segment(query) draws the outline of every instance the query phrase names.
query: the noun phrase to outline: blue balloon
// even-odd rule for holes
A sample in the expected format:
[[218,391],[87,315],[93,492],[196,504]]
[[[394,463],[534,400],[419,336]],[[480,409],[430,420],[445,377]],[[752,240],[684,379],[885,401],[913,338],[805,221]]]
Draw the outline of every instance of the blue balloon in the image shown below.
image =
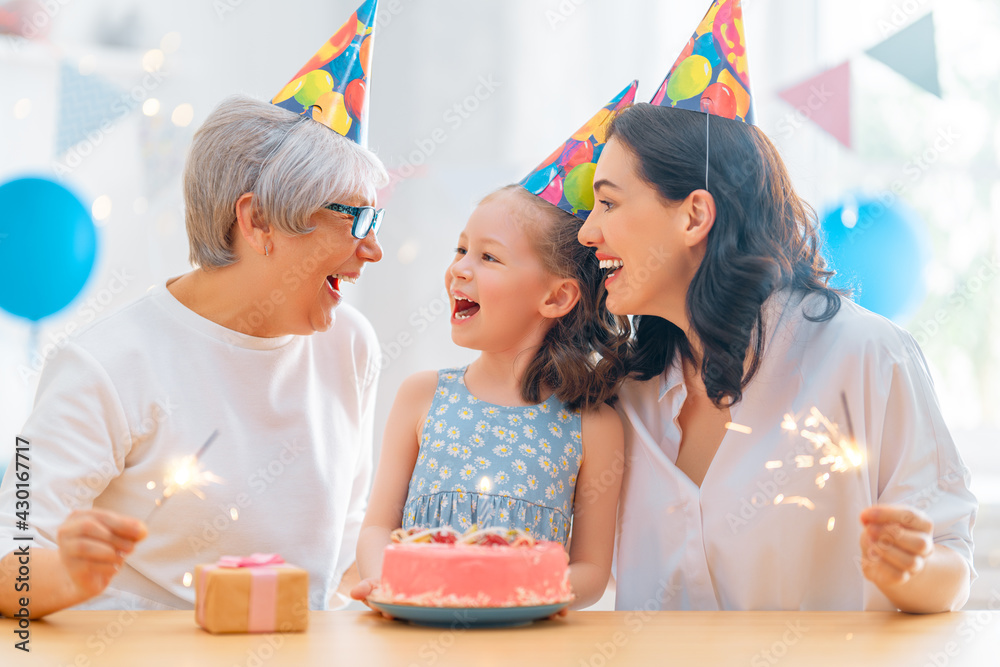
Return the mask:
[[539,170],[531,174],[520,182],[521,185],[530,192],[537,195],[544,191],[558,172],[559,167],[552,165]]
[[70,191],[58,183],[42,178],[20,178],[0,185],[0,309],[35,322],[64,308],[81,292],[93,268],[97,244],[96,231],[87,207]]
[[820,221],[824,257],[836,272],[830,286],[853,289],[856,302],[866,309],[902,323],[916,312],[925,297],[924,268],[930,254],[925,222],[911,209],[899,200],[857,197],[826,211]]
[[713,34],[710,30],[696,40],[693,51],[693,55],[701,55],[709,60],[710,65],[714,69],[722,62],[722,58],[715,46]]

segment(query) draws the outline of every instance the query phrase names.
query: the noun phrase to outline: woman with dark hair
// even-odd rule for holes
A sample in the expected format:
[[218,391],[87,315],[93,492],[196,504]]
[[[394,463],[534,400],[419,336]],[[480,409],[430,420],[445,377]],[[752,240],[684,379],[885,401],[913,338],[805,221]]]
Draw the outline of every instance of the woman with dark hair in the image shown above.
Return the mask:
[[614,119],[594,176],[595,207],[579,235],[608,270],[606,308],[615,315],[633,315],[636,332],[624,364],[631,378],[621,388],[619,410],[625,422],[626,450],[617,557],[619,609],[895,609],[927,613],[962,607],[973,576],[971,531],[978,504],[968,488],[968,473],[943,422],[925,360],[911,335],[831,290],[812,211],[795,193],[776,148],[755,126],[740,0],[715,0],[650,104],[629,108]]
[[977,504],[967,487],[968,475],[941,417],[925,360],[910,334],[858,306],[830,287],[811,208],[796,196],[778,153],[766,136],[752,125],[694,111],[639,104],[615,117],[595,175],[595,208],[578,236],[611,271],[606,279],[608,311],[618,315],[634,315],[635,334],[626,364],[632,378],[621,389],[619,408],[626,430],[626,465],[621,503],[617,563],[618,609],[899,609],[916,613],[959,609],[967,598],[973,572],[971,531]]
[[[622,389],[620,411],[626,424],[627,459],[618,554],[619,608],[644,607],[651,598],[661,608],[903,609],[909,611],[937,611],[961,607],[967,597],[971,574],[971,529],[977,505],[966,484],[966,470],[941,418],[925,362],[912,336],[857,306],[830,288],[811,209],[796,196],[775,146],[754,126],[684,110],[637,104],[615,118],[595,175],[595,208],[579,235],[609,269],[607,307],[611,313],[635,315],[636,333],[626,365],[634,379]],[[827,423],[833,441],[821,443],[814,437],[824,426],[807,421],[814,408],[856,438],[858,451],[840,443],[834,423]]]

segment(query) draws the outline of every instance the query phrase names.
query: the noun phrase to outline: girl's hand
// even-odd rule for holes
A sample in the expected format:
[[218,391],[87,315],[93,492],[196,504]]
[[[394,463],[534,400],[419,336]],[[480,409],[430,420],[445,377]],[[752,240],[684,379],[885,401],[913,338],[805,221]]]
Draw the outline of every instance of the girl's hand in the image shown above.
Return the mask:
[[378,580],[369,578],[367,579],[363,579],[350,590],[350,595],[352,599],[358,600],[367,604],[367,598],[374,590],[378,584]]
[[138,542],[146,537],[147,529],[142,521],[109,511],[96,509],[73,511],[59,529],[57,538],[60,559],[81,596],[88,599],[103,592]]
[[933,534],[933,521],[921,511],[903,506],[872,506],[862,511],[860,517],[864,527],[860,541],[862,555],[861,564],[863,575],[884,591],[904,585],[915,575],[923,570],[928,559],[934,551]]
[[[362,580],[350,590],[350,595],[353,599],[361,601],[367,606],[371,607],[367,599],[379,584],[378,579],[367,578]],[[384,612],[379,612],[386,618],[392,620],[394,617]]]

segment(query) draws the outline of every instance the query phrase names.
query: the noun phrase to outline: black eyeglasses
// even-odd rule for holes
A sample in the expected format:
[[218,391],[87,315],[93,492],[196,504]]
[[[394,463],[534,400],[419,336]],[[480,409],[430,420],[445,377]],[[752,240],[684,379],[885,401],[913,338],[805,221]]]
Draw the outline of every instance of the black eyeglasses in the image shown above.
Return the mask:
[[370,206],[360,206],[360,207],[345,205],[337,203],[328,203],[322,207],[332,211],[343,213],[354,216],[351,233],[356,239],[364,239],[370,231],[374,230],[375,234],[377,235],[384,213],[384,209],[376,209]]

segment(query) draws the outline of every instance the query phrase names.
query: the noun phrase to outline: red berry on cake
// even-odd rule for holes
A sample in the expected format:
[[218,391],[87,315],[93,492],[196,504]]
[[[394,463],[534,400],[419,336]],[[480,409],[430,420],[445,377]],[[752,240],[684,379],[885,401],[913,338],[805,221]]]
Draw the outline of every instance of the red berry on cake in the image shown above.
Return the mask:
[[455,533],[451,531],[440,530],[437,532],[432,534],[431,541],[437,543],[453,544],[457,541],[458,537]]
[[507,539],[501,535],[488,533],[480,538],[479,544],[486,546],[499,546],[508,547],[509,543]]

